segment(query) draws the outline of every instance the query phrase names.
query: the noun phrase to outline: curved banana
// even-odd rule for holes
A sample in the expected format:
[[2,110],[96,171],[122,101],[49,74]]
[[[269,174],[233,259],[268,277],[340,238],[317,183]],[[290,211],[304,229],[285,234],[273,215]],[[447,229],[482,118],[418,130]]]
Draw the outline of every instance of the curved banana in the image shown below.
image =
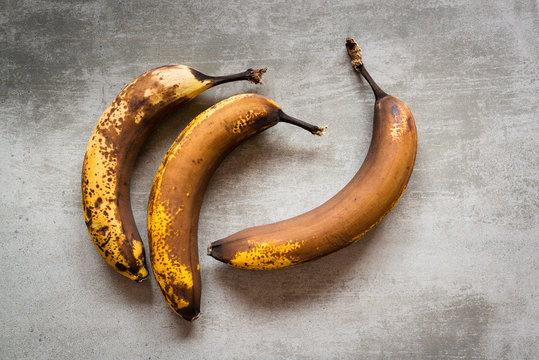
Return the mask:
[[133,280],[139,281],[149,276],[145,262],[144,247],[135,223],[130,202],[130,182],[131,170],[141,145],[162,117],[182,103],[192,99],[205,90],[213,86],[231,81],[244,80],[260,83],[264,69],[250,70],[239,74],[217,77],[207,76],[185,65],[169,65],[147,71],[127,85],[107,108],[101,116],[88,143],[82,169],[82,202],[85,221],[90,235],[100,254],[116,271]]
[[346,246],[359,239],[383,219],[395,205],[405,190],[415,162],[417,143],[417,136],[414,118],[404,102],[383,92],[372,79],[363,65],[359,48],[353,39],[347,39],[347,47],[354,67],[370,84],[376,97],[372,139],[366,159],[359,170],[350,182],[332,198],[320,206],[302,215],[272,224],[259,226],[243,230],[228,237],[211,243],[207,253],[216,259],[238,268],[262,270],[282,268],[308,262],[329,254]]
[[287,122],[301,127],[316,135],[322,135],[325,129],[302,122],[283,113],[280,108],[272,99],[256,94],[241,94],[223,100],[197,116],[181,133],[170,148],[163,160],[154,179],[148,207],[148,235],[152,269],[160,289],[167,303],[182,319],[193,320],[199,316],[201,294],[197,235],[199,214],[206,186],[217,167],[230,151],[246,139],[280,122]]

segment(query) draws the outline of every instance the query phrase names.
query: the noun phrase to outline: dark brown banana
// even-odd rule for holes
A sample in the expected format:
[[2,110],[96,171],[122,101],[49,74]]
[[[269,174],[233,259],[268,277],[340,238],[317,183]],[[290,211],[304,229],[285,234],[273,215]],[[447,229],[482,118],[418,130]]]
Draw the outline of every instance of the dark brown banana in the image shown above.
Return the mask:
[[260,270],[281,268],[300,264],[317,259],[343,248],[359,239],[383,219],[396,204],[405,190],[415,162],[417,146],[417,135],[414,117],[404,102],[384,92],[373,80],[365,68],[361,58],[361,51],[353,39],[347,39],[346,45],[354,67],[368,82],[372,88],[376,99],[375,104],[372,139],[368,153],[361,167],[352,180],[332,198],[317,208],[297,217],[271,224],[246,229],[210,244],[207,253],[218,260],[239,268]]

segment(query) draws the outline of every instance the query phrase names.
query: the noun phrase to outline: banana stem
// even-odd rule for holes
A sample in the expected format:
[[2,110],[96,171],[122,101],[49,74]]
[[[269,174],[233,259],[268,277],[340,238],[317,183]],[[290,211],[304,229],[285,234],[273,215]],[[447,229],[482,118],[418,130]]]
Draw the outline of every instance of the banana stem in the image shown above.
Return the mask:
[[250,68],[244,72],[239,73],[230,75],[222,76],[213,76],[209,78],[213,83],[213,85],[217,85],[229,82],[237,81],[242,80],[247,80],[252,82],[256,84],[263,84],[262,76],[267,70],[267,68],[262,68],[254,69]]
[[324,135],[325,131],[327,130],[327,126],[320,127],[306,122],[296,118],[290,116],[286,114],[281,110],[279,110],[279,115],[280,121],[292,124],[300,127],[310,132],[315,135],[320,136]]
[[366,69],[362,61],[361,49],[353,38],[346,38],[346,45],[348,53],[351,59],[351,62],[355,70],[361,74],[366,80],[369,84],[374,93],[376,100],[377,101],[388,95],[376,84]]

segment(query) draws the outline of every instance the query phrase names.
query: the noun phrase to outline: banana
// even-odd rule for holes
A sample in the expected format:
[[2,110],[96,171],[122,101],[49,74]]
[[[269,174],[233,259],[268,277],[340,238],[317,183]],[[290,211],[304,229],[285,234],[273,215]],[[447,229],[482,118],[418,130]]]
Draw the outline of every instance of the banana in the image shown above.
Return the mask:
[[102,114],[88,143],[83,163],[81,181],[84,218],[91,238],[100,254],[116,271],[132,280],[140,281],[148,276],[145,260],[144,246],[135,223],[130,202],[130,178],[133,165],[139,150],[144,141],[163,116],[181,104],[192,99],[210,87],[232,81],[247,80],[260,84],[265,69],[248,70],[234,75],[216,77],[208,76],[184,65],[168,65],[147,71],[128,84]]
[[287,122],[301,127],[316,135],[322,135],[326,128],[314,126],[286,115],[272,99],[256,94],[240,94],[221,101],[199,115],[185,128],[172,145],[165,156],[158,170],[153,183],[148,208],[148,233],[151,263],[154,276],[165,299],[174,312],[184,319],[191,321],[200,315],[200,268],[198,260],[198,244],[197,235],[199,214],[205,190],[212,175],[225,156],[243,141],[280,122]]
[[360,49],[355,40],[348,38],[346,44],[354,69],[362,75],[370,85],[376,98],[374,113],[372,140],[366,157],[362,165],[351,181],[339,192],[325,203],[306,213],[287,220],[246,229],[210,244],[207,253],[216,259],[238,268],[262,270],[288,267],[314,260],[343,248],[359,239],[383,219],[396,204],[406,188],[415,162],[417,146],[417,135],[414,117],[405,103],[397,98],[387,94],[373,81],[362,62]]

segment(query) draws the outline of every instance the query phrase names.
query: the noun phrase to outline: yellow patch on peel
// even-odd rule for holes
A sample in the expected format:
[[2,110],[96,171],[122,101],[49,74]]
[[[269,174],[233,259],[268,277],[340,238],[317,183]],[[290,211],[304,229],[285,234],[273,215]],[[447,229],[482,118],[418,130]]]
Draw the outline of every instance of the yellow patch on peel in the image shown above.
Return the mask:
[[[182,288],[189,289],[193,287],[193,278],[192,273],[186,265],[182,264],[181,260],[171,255],[171,250],[166,239],[179,234],[173,234],[170,228],[174,216],[170,214],[170,210],[167,210],[167,203],[157,203],[151,212],[149,220],[153,252],[152,257],[153,257],[152,266],[155,273],[168,279],[168,282],[162,284],[163,286],[170,285],[178,286]],[[181,209],[174,211],[176,215]]]
[[[399,106],[397,111],[393,111],[394,122],[392,124],[390,131],[391,137],[393,141],[400,141],[402,137],[408,129],[407,115]],[[394,108],[397,106],[393,106]]]
[[145,112],[139,110],[136,114],[134,120],[136,124],[138,124],[143,120],[145,116]]
[[241,133],[242,129],[248,126],[255,121],[256,118],[262,117],[266,115],[265,111],[256,112],[252,110],[248,110],[250,111],[244,116],[241,116],[236,122],[233,127],[232,130],[233,133],[237,134]]
[[288,243],[281,245],[273,245],[265,243],[258,245],[249,251],[239,252],[230,261],[230,265],[240,268],[259,270],[265,270],[276,269],[291,266],[298,263],[290,253],[299,248],[303,245],[303,242],[299,243],[297,242],[289,241]]
[[174,308],[177,309],[183,308],[188,306],[189,302],[180,295],[177,290],[179,286],[183,290],[187,290],[193,288],[193,279],[191,271],[187,267],[180,265],[175,268],[173,273],[166,273],[164,274],[157,271],[159,270],[154,270],[155,275],[160,288],[165,296],[166,301]]
[[[174,95],[168,97],[174,99],[185,98],[184,102],[194,98],[204,91],[211,87],[211,81],[207,80],[201,82],[195,78],[188,67],[183,65],[178,65],[171,68],[164,70],[159,69],[153,70],[152,77],[159,80],[159,87],[150,87],[144,91],[144,97],[149,99],[150,106],[154,106],[167,101],[164,97],[163,94],[167,92],[166,90],[174,90]],[[138,124],[143,119],[145,115],[143,111],[138,111],[135,117],[135,123]]]
[[162,203],[157,202],[154,207],[149,214],[148,220],[150,225],[150,229],[152,240],[152,242],[159,243],[163,241],[170,235],[170,231],[169,226],[172,221],[172,216],[169,215],[166,209],[166,205]]
[[[137,241],[133,243],[132,250],[133,255],[138,259],[141,258],[144,253],[144,246],[142,242]],[[145,268],[144,271],[146,274],[147,277],[147,272]]]
[[[181,297],[181,292],[190,290],[194,284],[192,272],[188,266],[182,264],[181,259],[171,256],[172,252],[168,244],[167,239],[178,235],[171,232],[170,225],[173,220],[174,216],[183,210],[182,208],[175,210],[168,209],[168,202],[159,202],[159,194],[148,217],[150,228],[152,247],[152,268],[159,286],[163,293],[167,302],[174,309],[179,309],[189,306],[189,302]],[[181,289],[180,293],[177,289]]]
[[[189,306],[189,302],[184,300],[185,299],[180,298],[176,296],[176,308],[179,309],[184,308]],[[181,316],[183,315],[179,314],[177,315]]]
[[[128,269],[128,263],[120,251],[125,241],[129,241],[123,232],[119,215],[119,210],[116,198],[118,183],[116,172],[118,165],[118,160],[114,146],[108,142],[101,131],[94,131],[91,141],[88,145],[84,163],[84,182],[82,190],[83,207],[85,220],[88,225],[88,231],[97,249],[107,263],[124,275],[134,280],[138,278],[138,274],[131,274],[127,271],[120,271],[116,265],[120,264]],[[133,256],[137,259],[141,259],[143,244],[135,241],[133,245]],[[111,128],[113,124],[108,122],[100,126]],[[148,274],[143,270],[139,273],[143,277]],[[143,261],[140,260],[138,266],[143,268]],[[91,218],[87,217],[91,212]]]

